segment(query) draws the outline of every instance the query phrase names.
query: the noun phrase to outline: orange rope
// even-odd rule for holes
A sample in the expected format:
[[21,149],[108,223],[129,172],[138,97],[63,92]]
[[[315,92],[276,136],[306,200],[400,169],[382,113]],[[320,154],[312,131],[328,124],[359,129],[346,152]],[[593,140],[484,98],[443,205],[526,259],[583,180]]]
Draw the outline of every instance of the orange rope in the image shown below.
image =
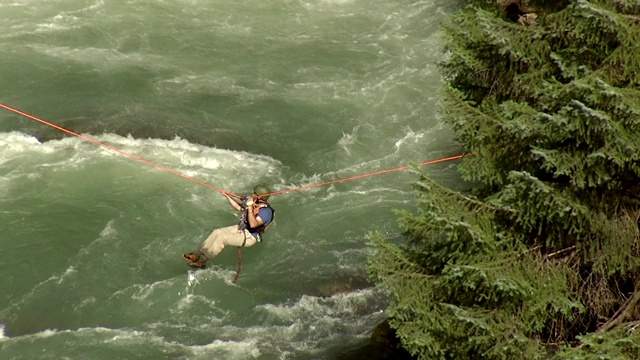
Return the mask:
[[[0,103],[0,107],[4,108],[10,111],[28,118],[32,119],[49,126],[98,145],[136,160],[181,177],[193,182],[210,188],[224,194],[240,199],[242,197],[225,190],[195,179],[171,169],[158,165],[150,161],[103,143],[90,137],[80,134],[21,111],[6,105]],[[382,174],[409,169],[410,165],[379,171],[358,175],[340,179],[297,187],[278,191],[267,194],[263,194],[263,196],[270,196],[317,187],[329,185]],[[459,155],[433,160],[422,162],[417,165],[421,166],[428,165],[447,161],[459,159],[466,156],[475,155],[471,153],[467,153]]]
[[34,116],[0,103],[0,107],[4,108],[15,113],[37,121],[49,126],[85,140],[134,159],[181,177],[196,183],[213,189],[223,194],[227,194],[237,198],[241,198],[241,196],[234,194],[222,189],[198,180],[178,172],[162,166],[137,156],[111,146],[103,143],[97,140],[87,136],[79,134],[67,129]]
[[[306,189],[328,185],[352,180],[388,173],[398,171],[409,169],[410,165],[406,165],[400,167],[384,170],[363,174],[353,176],[325,182],[307,185],[283,190],[273,192],[269,194],[265,194],[262,196],[271,196]],[[428,165],[463,158],[461,157],[475,155],[471,153],[465,153],[467,154],[462,154],[445,158],[427,161],[422,162],[417,165],[421,166]]]
[[238,266],[236,274],[233,282],[235,283],[233,284],[237,284],[238,279],[241,271],[242,269],[242,258],[241,247],[238,247],[237,249],[238,261]]

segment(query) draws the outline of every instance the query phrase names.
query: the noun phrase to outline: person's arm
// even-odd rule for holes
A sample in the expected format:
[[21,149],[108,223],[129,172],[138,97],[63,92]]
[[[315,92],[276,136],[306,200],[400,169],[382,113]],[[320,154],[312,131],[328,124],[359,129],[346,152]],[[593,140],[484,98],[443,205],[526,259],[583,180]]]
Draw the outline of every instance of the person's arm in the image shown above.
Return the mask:
[[254,210],[258,208],[253,208],[252,206],[248,208],[247,215],[247,219],[251,228],[255,228],[261,226],[264,222],[260,217],[255,214],[254,215]]
[[251,198],[244,202],[247,207],[247,220],[251,228],[255,228],[261,226],[264,222],[261,218],[254,213],[255,209],[259,211],[260,207],[254,207],[254,200],[255,199]]
[[231,206],[235,208],[237,211],[241,211],[242,210],[242,206],[237,202],[229,196],[229,194],[224,193],[223,195],[226,197]]

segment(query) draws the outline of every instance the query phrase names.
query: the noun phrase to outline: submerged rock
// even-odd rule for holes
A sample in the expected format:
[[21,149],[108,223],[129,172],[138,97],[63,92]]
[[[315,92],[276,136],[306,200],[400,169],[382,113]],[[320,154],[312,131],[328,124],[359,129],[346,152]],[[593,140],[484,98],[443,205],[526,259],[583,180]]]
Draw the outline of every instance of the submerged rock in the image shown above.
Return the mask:
[[370,342],[373,346],[377,348],[381,355],[380,359],[390,359],[409,360],[414,359],[401,345],[400,341],[397,337],[396,331],[389,324],[388,320],[385,320],[376,327],[371,335]]
[[335,360],[360,360],[364,359],[371,360],[415,360],[416,358],[412,356],[406,350],[401,347],[399,339],[397,338],[395,330],[391,328],[386,319],[375,328],[368,342],[359,347],[344,352]]
[[329,297],[338,294],[350,293],[358,290],[368,288],[373,286],[367,279],[364,274],[351,274],[349,275],[339,276],[335,278],[331,279],[327,282],[316,286],[314,295],[325,297]]

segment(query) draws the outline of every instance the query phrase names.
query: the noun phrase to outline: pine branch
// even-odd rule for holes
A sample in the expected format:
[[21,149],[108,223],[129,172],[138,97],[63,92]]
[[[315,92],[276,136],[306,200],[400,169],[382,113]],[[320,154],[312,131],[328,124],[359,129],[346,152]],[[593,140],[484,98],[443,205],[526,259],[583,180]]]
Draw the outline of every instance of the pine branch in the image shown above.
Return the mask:
[[569,247],[568,247],[554,252],[549,254],[545,255],[545,259],[549,260],[559,254],[569,251],[573,250],[577,247],[574,245]]
[[[479,207],[482,207],[494,212],[498,210],[497,208],[487,203],[471,198],[438,183],[432,180],[424,173],[418,168],[414,166],[414,170],[422,176],[424,180],[429,180],[431,184],[437,187],[444,193],[453,197],[461,199],[465,202],[475,205]],[[510,212],[515,212],[515,209],[504,209]]]
[[[405,270],[411,269],[415,274],[428,277],[432,277],[428,274],[425,274],[424,269],[419,265],[414,262],[410,261],[402,252],[398,247],[393,244],[386,241],[381,237],[374,236],[372,240],[372,245],[378,247],[382,250],[387,251],[384,254],[379,252],[376,256],[383,256],[386,263],[391,263],[396,262],[396,268],[400,268],[403,265],[407,266]],[[374,264],[369,264],[374,268],[379,267]],[[382,271],[388,267],[382,266],[380,268]],[[387,258],[387,255],[392,256]]]
[[616,312],[597,332],[605,332],[617,325],[625,319],[636,306],[640,300],[640,289],[636,289],[633,296],[622,306]]

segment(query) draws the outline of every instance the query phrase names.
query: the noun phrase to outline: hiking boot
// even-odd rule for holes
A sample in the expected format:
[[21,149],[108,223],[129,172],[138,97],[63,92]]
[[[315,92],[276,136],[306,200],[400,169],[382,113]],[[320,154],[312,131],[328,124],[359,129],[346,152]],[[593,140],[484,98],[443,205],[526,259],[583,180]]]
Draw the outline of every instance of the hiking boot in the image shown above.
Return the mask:
[[201,259],[201,257],[194,253],[190,253],[188,254],[182,254],[182,256],[190,267],[201,269],[204,269],[206,266],[206,260]]

